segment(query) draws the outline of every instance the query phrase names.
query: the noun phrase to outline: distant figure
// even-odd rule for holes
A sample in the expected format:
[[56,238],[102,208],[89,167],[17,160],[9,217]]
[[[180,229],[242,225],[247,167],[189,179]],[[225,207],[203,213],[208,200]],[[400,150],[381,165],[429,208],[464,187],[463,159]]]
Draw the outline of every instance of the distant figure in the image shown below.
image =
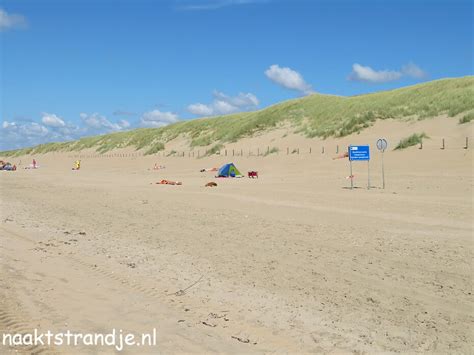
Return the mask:
[[80,160],[76,160],[75,163],[75,167],[71,169],[74,170],[80,170],[80,166],[81,162]]
[[349,155],[348,152],[344,152],[344,153],[332,158],[334,160],[339,159],[348,158]]
[[32,168],[35,169],[37,168],[37,163],[35,159],[33,159],[32,164]]
[[156,184],[169,185],[182,185],[182,182],[169,180],[163,179],[165,180],[162,180],[158,182],[156,182]]

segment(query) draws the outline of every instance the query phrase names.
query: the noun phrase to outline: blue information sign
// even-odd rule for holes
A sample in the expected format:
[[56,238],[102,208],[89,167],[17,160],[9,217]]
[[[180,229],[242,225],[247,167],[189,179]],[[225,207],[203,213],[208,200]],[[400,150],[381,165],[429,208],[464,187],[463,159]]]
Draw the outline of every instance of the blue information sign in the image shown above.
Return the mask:
[[350,145],[352,146],[349,146],[349,160],[352,161],[369,161],[370,159],[370,150],[369,145],[362,145],[358,146],[354,145]]

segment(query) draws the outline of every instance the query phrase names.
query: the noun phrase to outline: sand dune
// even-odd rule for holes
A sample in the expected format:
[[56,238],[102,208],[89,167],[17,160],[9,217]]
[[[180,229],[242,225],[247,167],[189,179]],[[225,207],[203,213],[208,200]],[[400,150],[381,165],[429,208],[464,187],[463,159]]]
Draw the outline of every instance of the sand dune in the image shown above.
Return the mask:
[[[83,158],[81,171],[71,171],[75,152],[37,156],[41,169],[1,173],[0,268],[0,329],[6,332],[40,329],[103,332],[116,327],[138,334],[156,328],[159,340],[156,348],[126,348],[125,352],[228,352],[239,353],[286,352],[472,352],[473,339],[470,327],[473,321],[472,306],[472,147],[463,150],[465,137],[472,139],[472,124],[459,125],[455,119],[440,118],[412,123],[384,121],[359,134],[339,140],[311,140],[280,130],[226,146],[229,156],[216,156],[199,159],[155,156],[127,158]],[[337,145],[343,147],[350,143],[368,143],[372,145],[371,189],[367,191],[367,164],[354,164],[356,190],[349,189],[347,160],[332,160]],[[422,148],[385,152],[387,188],[381,190],[381,154],[375,151],[375,139],[384,135],[392,146],[408,134],[424,131],[431,137]],[[199,173],[199,169],[217,166],[232,160],[241,171],[259,170],[260,179],[214,179],[212,172]],[[268,148],[279,147],[279,153],[264,157],[230,156],[231,150]],[[29,351],[62,352],[114,352],[109,348],[37,348]],[[183,186],[161,186],[153,183],[162,179],[183,180]],[[166,149],[186,149],[183,140],[177,140]],[[17,157],[12,162],[27,164],[31,157]],[[300,154],[286,154],[286,147],[300,148]],[[150,170],[155,161],[167,167],[161,170]],[[208,181],[217,181],[217,188],[204,188]],[[447,149],[439,149],[442,137]]]

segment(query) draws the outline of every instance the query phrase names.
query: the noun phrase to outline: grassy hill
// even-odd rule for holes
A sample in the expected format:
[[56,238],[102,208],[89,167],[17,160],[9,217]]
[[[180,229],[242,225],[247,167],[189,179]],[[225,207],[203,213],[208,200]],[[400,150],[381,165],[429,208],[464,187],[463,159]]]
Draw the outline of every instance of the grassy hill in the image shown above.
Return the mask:
[[185,121],[160,128],[147,128],[83,138],[76,141],[44,144],[34,147],[4,152],[0,152],[4,156],[14,156],[55,151],[78,151],[89,148],[93,148],[102,153],[118,148],[131,147],[145,150],[145,154],[152,154],[163,149],[166,143],[181,135],[189,137],[191,147],[234,142],[241,138],[274,128],[287,123],[291,124],[296,132],[309,137],[341,137],[363,130],[379,119],[424,119],[444,114],[452,117],[461,114],[468,118],[474,116],[474,76],[460,78],[439,80],[399,89],[357,96],[345,97],[317,94],[280,103],[259,111]]

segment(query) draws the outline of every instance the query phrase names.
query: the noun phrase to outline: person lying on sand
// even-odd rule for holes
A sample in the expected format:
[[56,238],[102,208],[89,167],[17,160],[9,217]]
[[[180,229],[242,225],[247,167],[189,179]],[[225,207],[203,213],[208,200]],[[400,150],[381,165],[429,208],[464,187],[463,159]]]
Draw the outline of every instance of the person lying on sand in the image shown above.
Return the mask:
[[158,163],[155,163],[153,169],[154,170],[158,170],[166,168],[164,167],[166,166],[158,165]]
[[156,182],[156,184],[173,185],[182,185],[182,182],[179,181],[175,181],[163,179],[164,180],[162,180],[158,182]]
[[11,163],[7,162],[5,163],[0,168],[0,170],[12,171],[16,171],[17,168],[16,165],[12,165]]
[[218,171],[218,168],[214,167],[215,168],[209,168],[201,169],[200,172],[207,172]]
[[76,160],[75,163],[75,167],[72,168],[72,170],[80,170],[81,160]]
[[344,153],[332,158],[334,160],[338,159],[347,158],[349,156],[348,153],[349,152],[344,152]]

